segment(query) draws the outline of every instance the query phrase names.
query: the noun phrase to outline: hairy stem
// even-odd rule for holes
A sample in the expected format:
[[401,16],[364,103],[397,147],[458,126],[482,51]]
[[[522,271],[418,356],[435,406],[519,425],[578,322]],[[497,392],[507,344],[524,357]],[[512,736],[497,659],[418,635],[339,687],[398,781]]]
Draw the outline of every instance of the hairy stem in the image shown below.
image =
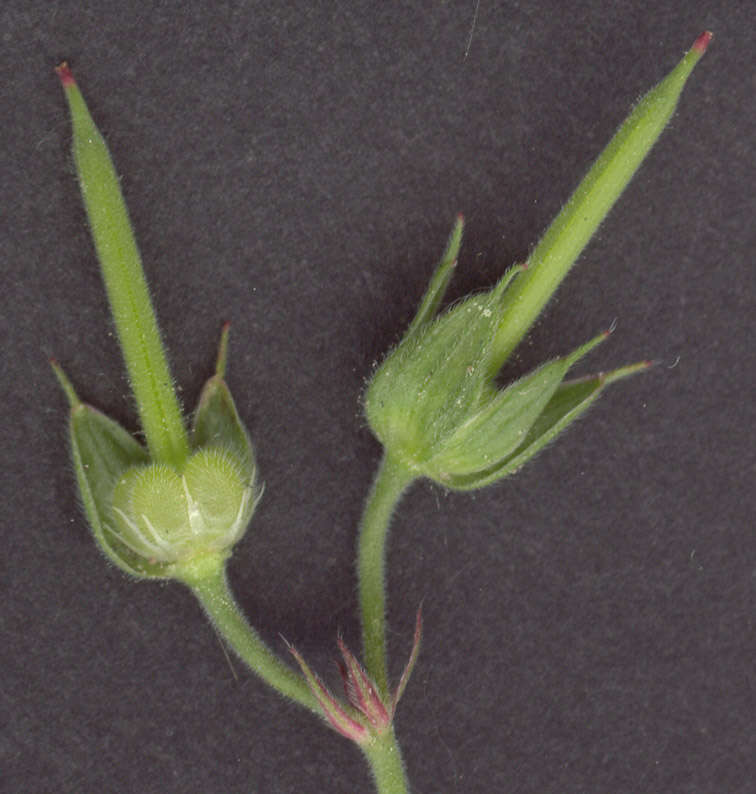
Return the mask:
[[385,581],[386,546],[389,524],[395,508],[403,493],[415,477],[406,466],[384,454],[365,506],[359,532],[357,562],[363,638],[363,660],[366,668],[384,697],[388,694],[388,687],[385,616],[386,606]]
[[404,767],[400,749],[392,726],[389,731],[376,737],[371,743],[362,747],[363,751],[370,766],[376,787],[377,794],[408,794],[410,790]]
[[285,664],[269,649],[249,623],[231,593],[225,570],[225,560],[219,555],[213,555],[184,564],[174,576],[189,586],[220,635],[251,670],[276,691],[319,715],[323,713],[304,679],[296,672]]

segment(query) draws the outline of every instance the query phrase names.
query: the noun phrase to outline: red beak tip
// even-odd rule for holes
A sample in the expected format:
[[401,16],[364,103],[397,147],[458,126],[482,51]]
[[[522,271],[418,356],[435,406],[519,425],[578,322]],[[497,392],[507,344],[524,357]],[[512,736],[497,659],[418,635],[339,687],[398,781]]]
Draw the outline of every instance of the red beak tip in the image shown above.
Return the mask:
[[693,45],[692,49],[702,54],[705,53],[713,37],[713,33],[709,31],[704,31],[696,40]]
[[75,85],[75,80],[67,62],[64,61],[54,68],[63,86]]

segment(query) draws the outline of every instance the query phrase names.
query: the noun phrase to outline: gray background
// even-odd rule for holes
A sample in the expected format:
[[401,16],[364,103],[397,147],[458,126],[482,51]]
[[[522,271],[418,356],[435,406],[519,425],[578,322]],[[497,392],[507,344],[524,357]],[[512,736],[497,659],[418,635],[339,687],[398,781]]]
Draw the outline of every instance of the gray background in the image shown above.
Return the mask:
[[508,264],[525,256],[632,103],[668,71],[701,31],[710,27],[716,38],[690,81],[670,128],[505,373],[511,377],[582,342],[617,319],[617,333],[581,366],[584,372],[652,357],[663,362],[654,371],[611,389],[588,417],[513,479],[471,495],[451,495],[421,483],[404,500],[392,530],[389,574],[392,668],[397,674],[409,649],[415,609],[425,600],[423,652],[396,720],[415,792],[744,792],[756,790],[754,451],[754,75],[752,2],[530,2],[476,2],[77,3],[10,0],[0,10],[3,138],[2,245],[2,553],[0,560],[0,790],[12,792],[369,792],[369,775],[358,751],[295,706],[282,702],[224,651],[187,591],[178,586],[131,582],[99,556],[77,506],[66,450],[66,405],[46,363],[51,354],[63,363],[83,397],[136,430],[135,419],[73,173],[67,110],[52,67],[67,57],[116,159],[184,403],[189,410],[212,367],[220,324],[233,322],[229,382],[255,442],[267,492],[231,564],[232,585],[256,626],[282,655],[284,634],[335,687],[336,632],[359,647],[353,556],[356,523],[380,453],[358,407],[364,379],[409,321],[457,212],[465,212],[468,230],[450,298],[492,285]]

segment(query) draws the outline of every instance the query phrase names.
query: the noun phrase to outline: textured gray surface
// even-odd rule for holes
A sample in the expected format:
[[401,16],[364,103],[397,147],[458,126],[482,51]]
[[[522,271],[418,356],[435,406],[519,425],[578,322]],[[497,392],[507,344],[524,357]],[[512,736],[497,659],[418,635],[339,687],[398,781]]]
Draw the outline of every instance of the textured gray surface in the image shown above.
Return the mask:
[[396,671],[410,646],[415,607],[425,598],[425,637],[421,658],[398,715],[398,729],[415,792],[747,792],[756,776],[753,727],[756,590],[753,427],[755,107],[751,2],[605,2],[480,3],[471,37],[475,2],[76,3],[9,0],[0,11],[3,127],[2,264],[3,530],[0,673],[0,790],[12,792],[369,792],[369,777],[358,752],[307,715],[277,699],[224,652],[187,592],[176,586],[129,582],[98,555],[77,507],[65,447],[65,405],[45,360],[58,357],[85,398],[134,428],[133,412],[73,174],[67,113],[52,66],[68,57],[116,159],[179,383],[188,408],[211,370],[220,322],[233,322],[229,381],[255,441],[267,490],[250,532],[234,556],[230,573],[239,598],[266,639],[284,654],[279,632],[298,645],[317,669],[331,676],[337,630],[358,647],[353,549],[360,508],[379,455],[358,408],[363,379],[408,321],[458,211],[469,223],[452,298],[492,284],[509,263],[524,256],[637,97],[659,79],[705,27],[717,36],[689,84],[674,122],[509,368],[510,375],[573,347],[618,318],[618,329],[582,371],[654,357],[664,365],[609,392],[582,423],[512,480],[473,495],[446,495],[426,485],[416,486],[399,509],[390,544],[391,643]]

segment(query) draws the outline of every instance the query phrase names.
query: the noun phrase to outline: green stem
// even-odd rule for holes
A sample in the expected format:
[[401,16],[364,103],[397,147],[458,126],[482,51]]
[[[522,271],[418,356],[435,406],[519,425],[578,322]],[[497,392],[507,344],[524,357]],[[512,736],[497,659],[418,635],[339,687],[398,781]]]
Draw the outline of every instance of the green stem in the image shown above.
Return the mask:
[[189,586],[220,635],[244,662],[274,690],[321,716],[322,711],[304,679],[292,669],[283,663],[266,645],[249,623],[231,593],[226,574],[225,561],[221,555],[211,555],[183,564],[174,576]]
[[385,733],[378,736],[370,743],[361,748],[365,755],[370,766],[378,794],[408,794],[410,790],[403,763],[400,748],[395,736],[393,727]]
[[84,99],[67,65],[62,64],[57,69],[70,110],[73,132],[73,152],[82,194],[113,317],[152,460],[168,463],[181,470],[188,456],[188,440],[143,270],[142,264],[117,175],[106,144],[90,114]]
[[400,498],[415,476],[406,466],[385,454],[377,473],[365,506],[359,532],[357,563],[363,638],[363,660],[367,670],[383,696],[387,696],[389,691],[387,669],[385,614],[386,608],[385,581],[386,543],[390,519]]
[[544,307],[631,179],[673,115],[686,80],[705,51],[711,37],[711,33],[704,33],[671,72],[641,99],[602,152],[529,256],[527,270],[521,274],[504,296],[502,307],[503,321],[497,333],[490,369],[494,375],[507,359]]

